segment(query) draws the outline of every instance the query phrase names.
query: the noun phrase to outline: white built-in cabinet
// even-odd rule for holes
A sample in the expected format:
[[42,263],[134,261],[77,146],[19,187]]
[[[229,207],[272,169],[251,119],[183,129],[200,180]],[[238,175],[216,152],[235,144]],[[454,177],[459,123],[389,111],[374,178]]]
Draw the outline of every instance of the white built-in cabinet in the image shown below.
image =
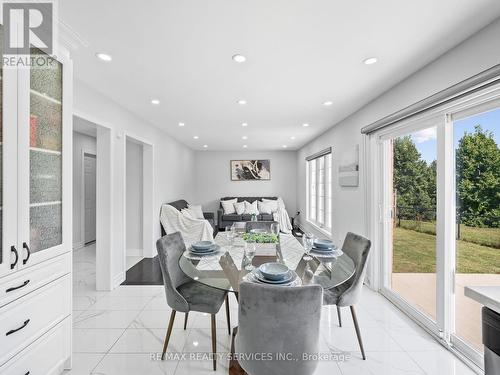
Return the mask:
[[42,67],[2,67],[0,93],[0,156],[1,160],[0,183],[0,349],[0,374],[40,375],[59,374],[68,365],[71,354],[71,293],[72,289],[71,262],[72,226],[71,222],[72,190],[71,184],[72,112],[72,65],[67,55],[59,49],[52,58],[33,48],[32,55],[43,56],[53,62]]

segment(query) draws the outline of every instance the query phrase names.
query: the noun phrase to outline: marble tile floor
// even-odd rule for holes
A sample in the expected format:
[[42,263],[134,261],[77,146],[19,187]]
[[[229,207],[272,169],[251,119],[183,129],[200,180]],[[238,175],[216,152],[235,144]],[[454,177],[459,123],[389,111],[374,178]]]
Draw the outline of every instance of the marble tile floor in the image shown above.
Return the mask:
[[[64,373],[70,375],[114,375],[161,374],[175,375],[196,374],[228,374],[228,361],[224,359],[219,361],[217,373],[211,370],[211,361],[206,359],[196,360],[181,359],[172,354],[172,358],[160,362],[156,357],[161,351],[170,311],[166,303],[163,286],[121,286],[111,292],[95,292],[95,245],[74,252],[74,300],[73,369]],[[380,375],[474,375],[472,371],[384,298],[371,290],[365,289],[357,310],[368,360],[362,361],[349,311],[343,308],[343,328],[338,327],[336,307],[324,307],[321,324],[320,351],[324,353],[342,353],[334,358],[320,362],[314,375]],[[210,316],[191,312],[187,330],[182,329],[184,314],[178,314],[169,346],[169,353],[211,353]],[[217,317],[217,344],[219,353],[227,353],[230,348],[230,337],[227,332],[225,314],[223,310]],[[237,304],[233,297],[231,303],[232,326],[237,325]]]

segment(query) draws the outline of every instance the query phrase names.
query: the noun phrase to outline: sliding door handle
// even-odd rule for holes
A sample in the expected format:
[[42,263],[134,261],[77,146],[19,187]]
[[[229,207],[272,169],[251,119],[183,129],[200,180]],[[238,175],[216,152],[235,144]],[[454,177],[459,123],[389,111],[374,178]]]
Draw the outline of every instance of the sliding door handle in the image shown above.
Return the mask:
[[28,319],[24,321],[23,325],[18,328],[11,330],[6,333],[6,336],[8,336],[21,330],[27,326],[29,324],[30,320],[31,319]]
[[23,249],[26,249],[27,253],[27,257],[24,259],[23,260],[23,265],[25,265],[28,261],[30,257],[31,254],[30,249],[26,242],[23,242]]
[[14,269],[14,268],[17,264],[19,259],[19,255],[15,247],[16,246],[11,246],[11,252],[13,252],[15,256],[14,264],[13,262],[10,267],[12,269]]

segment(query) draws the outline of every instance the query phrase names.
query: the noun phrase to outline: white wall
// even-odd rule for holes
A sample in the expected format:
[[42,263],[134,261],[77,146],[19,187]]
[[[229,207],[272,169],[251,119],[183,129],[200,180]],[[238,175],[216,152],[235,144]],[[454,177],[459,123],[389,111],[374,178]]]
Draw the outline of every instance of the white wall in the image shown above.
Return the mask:
[[[157,252],[153,245],[160,236],[159,211],[162,203],[181,198],[193,201],[194,151],[174,139],[164,132],[138,117],[105,96],[75,78],[74,85],[74,111],[76,115],[101,126],[111,129],[109,149],[112,167],[109,181],[112,192],[109,213],[112,224],[110,244],[105,250],[110,251],[108,263],[102,266],[111,269],[111,279],[107,285],[99,285],[101,289],[112,288],[124,280],[125,248],[125,235],[126,231],[124,218],[125,184],[125,165],[126,153],[125,142],[127,134],[136,139],[152,144],[154,171],[153,177],[154,183],[152,195],[153,214],[143,219],[154,222],[154,229],[152,235],[151,248],[144,249],[144,256],[152,256]],[[75,68],[75,77],[79,73]]]
[[[493,66],[500,62],[500,49],[496,47],[500,38],[500,18],[487,27],[385,93],[344,120],[336,124],[329,130],[302,148],[297,154],[298,173],[297,178],[298,209],[302,211],[301,225],[311,229],[305,221],[306,193],[305,157],[328,146],[333,146],[333,239],[340,242],[348,231],[352,231],[367,235],[367,222],[365,215],[366,202],[365,193],[363,137],[360,132],[361,128],[375,121]],[[338,183],[338,157],[355,144],[360,144],[360,186],[356,188],[341,188]]]
[[142,145],[127,139],[126,144],[126,256],[142,256],[143,252],[143,161],[143,149]]
[[[296,208],[296,151],[271,151],[267,152],[237,151],[230,152],[208,151],[197,151],[195,159],[196,188],[195,192],[196,202],[189,202],[202,204],[205,211],[216,212],[219,207],[220,198],[227,196],[282,196],[290,216],[294,216]],[[271,159],[271,181],[231,181],[230,174],[230,160],[249,160],[252,159]]]
[[82,211],[85,209],[82,206],[82,196],[83,192],[82,185],[82,150],[96,154],[96,138],[76,132],[74,132],[73,135],[73,249],[81,248],[84,244],[84,233],[82,233]]

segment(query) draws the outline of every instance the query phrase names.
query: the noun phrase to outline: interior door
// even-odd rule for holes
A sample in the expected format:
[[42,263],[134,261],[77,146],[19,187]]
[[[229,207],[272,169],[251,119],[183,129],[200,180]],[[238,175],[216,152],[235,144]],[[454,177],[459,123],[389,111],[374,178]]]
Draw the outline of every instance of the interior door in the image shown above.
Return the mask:
[[[0,277],[17,270],[19,262],[19,248],[17,242],[17,128],[15,125],[17,121],[17,73],[15,68],[4,69],[0,65],[0,76],[1,80],[0,89],[0,136]],[[3,26],[0,24],[0,41],[3,40]],[[0,42],[0,56],[3,61],[2,46]]]
[[86,154],[84,156],[84,182],[85,226],[85,235],[84,242],[88,243],[96,240],[96,155]]

